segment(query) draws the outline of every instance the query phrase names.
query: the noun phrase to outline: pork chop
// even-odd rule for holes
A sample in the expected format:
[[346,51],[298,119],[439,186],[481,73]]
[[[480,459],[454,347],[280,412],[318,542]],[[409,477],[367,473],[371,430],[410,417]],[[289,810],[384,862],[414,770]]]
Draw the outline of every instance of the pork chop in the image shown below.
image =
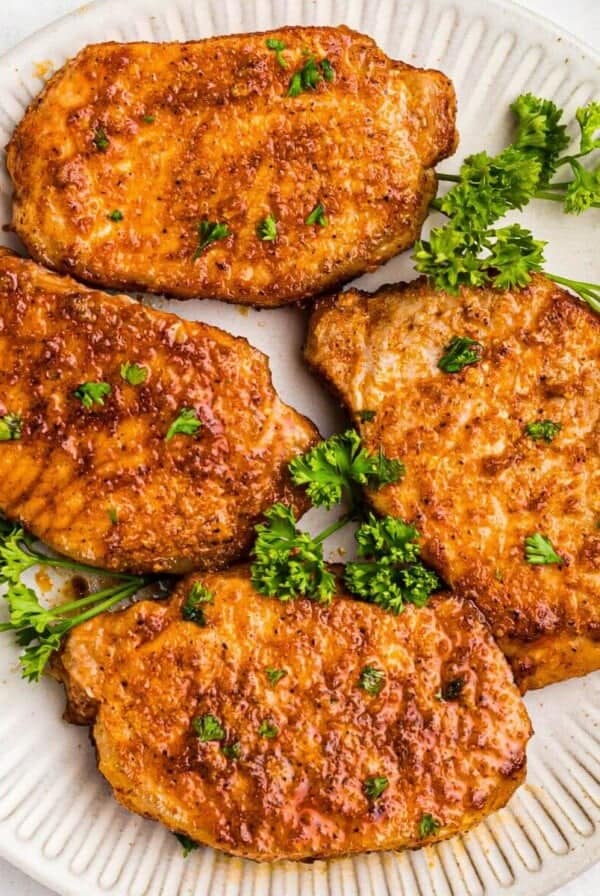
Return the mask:
[[254,526],[265,509],[280,498],[300,512],[306,507],[306,498],[291,483],[287,469],[290,459],[319,440],[317,430],[308,420],[281,402],[273,388],[267,358],[243,339],[209,326],[150,309],[124,296],[113,296],[91,290],[0,248],[0,512],[18,522],[60,553],[99,567],[140,572],[178,572],[224,565],[246,554],[252,542]]
[[[536,276],[526,289],[502,292],[491,289],[463,289],[458,297],[434,291],[424,281],[384,288],[372,295],[352,290],[321,302],[312,316],[305,355],[310,365],[327,380],[351,411],[367,447],[403,459],[407,469],[403,480],[368,496],[376,510],[413,521],[422,534],[422,553],[452,588],[475,601],[488,619],[524,690],[600,668],[600,319],[583,304],[542,276]],[[472,362],[457,372],[444,372],[438,365],[455,336],[471,339]],[[541,539],[542,563],[532,563],[531,538]]]
[[73,630],[53,670],[67,688],[69,721],[92,725],[100,768],[121,804],[195,840],[239,856],[262,860],[315,858],[371,850],[420,846],[466,830],[507,801],[525,775],[525,748],[532,729],[508,666],[475,605],[450,595],[435,596],[424,609],[408,606],[399,617],[346,597],[341,590],[328,607],[301,598],[287,603],[261,596],[253,590],[247,566],[185,579],[168,602],[143,601],[119,613],[105,614]]
[[206,297],[262,306],[280,305],[311,296],[375,267],[415,242],[437,186],[433,166],[453,152],[456,143],[454,90],[446,76],[390,60],[370,38],[347,29],[319,27],[220,37],[190,43],[106,43],[86,47],[51,79],[17,128],[8,148],[7,165],[14,184],[13,225],[32,256],[41,263],[94,284],[118,288],[140,288],[181,298]]

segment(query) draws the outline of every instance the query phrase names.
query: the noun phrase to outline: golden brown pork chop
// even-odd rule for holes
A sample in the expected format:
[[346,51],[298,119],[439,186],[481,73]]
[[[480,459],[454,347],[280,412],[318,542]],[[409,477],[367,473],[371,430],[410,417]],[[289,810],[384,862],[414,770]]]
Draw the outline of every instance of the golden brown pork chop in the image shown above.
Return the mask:
[[[87,47],[57,73],[20,123],[8,148],[7,164],[15,186],[13,224],[32,256],[44,264],[96,284],[121,288],[137,287],[182,298],[206,297],[273,307],[311,296],[375,267],[414,243],[437,185],[432,166],[453,152],[456,142],[454,89],[440,72],[419,70],[389,59],[370,38],[342,28],[286,28],[265,34],[243,34],[187,43],[107,43]],[[201,247],[200,222],[226,225],[229,235]],[[261,239],[257,230],[270,215],[276,220],[276,239]],[[289,96],[291,79],[307,86],[318,77],[314,87]],[[267,48],[267,40],[284,43],[283,52]]]
[[[525,749],[532,729],[507,664],[475,605],[449,595],[435,597],[423,610],[410,605],[399,617],[339,594],[329,608],[304,599],[284,603],[255,593],[246,566],[222,573],[189,577],[180,584],[169,602],[144,601],[119,613],[105,614],[73,631],[53,671],[67,686],[69,720],[92,725],[101,770],[122,804],[198,841],[244,857],[267,860],[332,856],[369,850],[419,846],[464,831],[505,803],[525,776]],[[211,601],[200,604],[199,624],[181,618],[196,581],[209,590]]]
[[[353,414],[368,447],[405,460],[405,479],[369,496],[377,511],[412,520],[422,533],[422,553],[453,588],[477,602],[513,666],[522,689],[540,686],[600,667],[600,321],[588,308],[544,277],[537,275],[527,289],[501,292],[490,289],[464,289],[457,298],[431,289],[425,281],[384,288],[372,296],[353,290],[321,302],[311,318],[305,358],[329,382]],[[437,367],[447,345],[454,336],[473,338],[484,346],[481,361],[455,373],[445,373]],[[538,566],[525,561],[525,539],[537,533],[549,538],[562,563]],[[562,427],[551,441],[528,434],[527,425],[548,420]],[[361,410],[376,412],[369,422]]]
[[[0,249],[0,510],[60,552],[92,565],[121,570],[173,572],[224,565],[246,553],[253,539],[253,527],[264,510],[279,498],[303,511],[305,497],[291,485],[287,469],[290,459],[313,444],[319,436],[313,424],[280,401],[273,387],[266,357],[243,340],[210,326],[153,310],[127,298],[93,291]],[[178,420],[184,431],[173,435],[173,423]]]

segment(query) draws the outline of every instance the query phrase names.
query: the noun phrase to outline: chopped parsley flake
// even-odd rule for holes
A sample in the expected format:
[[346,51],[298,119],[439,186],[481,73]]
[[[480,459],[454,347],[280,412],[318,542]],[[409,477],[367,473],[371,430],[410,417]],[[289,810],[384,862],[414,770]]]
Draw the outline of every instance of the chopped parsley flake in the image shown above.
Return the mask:
[[325,208],[323,204],[319,202],[313,209],[306,219],[305,224],[309,226],[317,225],[321,227],[327,226],[328,222],[325,211]]
[[547,419],[528,423],[525,428],[525,432],[535,441],[539,441],[543,440],[548,443],[552,442],[562,428],[561,424]]
[[422,839],[435,835],[439,830],[441,826],[440,822],[435,819],[431,814],[427,813],[422,815],[419,825],[419,837]]
[[311,54],[306,60],[302,68],[293,74],[288,87],[288,96],[293,97],[297,97],[302,93],[314,90],[323,78],[328,82],[333,82],[335,74],[330,62],[326,59],[318,63]]
[[104,406],[104,398],[110,394],[112,390],[110,384],[103,382],[86,382],[78,386],[74,391],[73,395],[80,400],[83,406],[90,409],[95,403]]
[[181,613],[184,620],[193,622],[200,626],[204,626],[207,624],[203,606],[201,605],[208,603],[212,603],[214,599],[212,594],[208,588],[199,582],[194,582],[190,592],[182,607]]
[[199,740],[203,742],[218,741],[223,740],[225,736],[225,731],[221,723],[218,718],[211,714],[206,714],[196,717],[192,721],[192,727]]
[[148,369],[144,366],[135,363],[125,362],[120,366],[120,375],[127,383],[133,386],[141,385],[146,382],[148,375]]
[[110,142],[106,134],[106,133],[102,127],[97,127],[94,134],[93,142],[99,152],[106,152],[110,144]]
[[274,686],[283,678],[287,675],[287,671],[283,669],[280,669],[272,667],[267,667],[265,670],[265,674],[270,684]]
[[438,368],[444,372],[453,374],[461,371],[464,367],[478,363],[481,359],[481,355],[483,351],[483,345],[475,340],[465,337],[455,336],[446,346],[443,354],[438,363]]
[[113,507],[109,507],[107,510],[107,514],[111,523],[115,526],[118,522],[118,511]]
[[226,758],[233,760],[240,758],[242,753],[240,741],[236,741],[230,744],[225,744],[221,747],[221,751]]
[[195,841],[186,835],[177,833],[176,832],[175,836],[177,840],[178,840],[182,847],[183,857],[186,858],[193,850],[197,849],[199,844]]
[[226,223],[206,220],[202,220],[198,225],[198,232],[199,242],[194,255],[194,260],[200,257],[207,247],[213,243],[224,239],[231,235],[231,231]]
[[16,441],[21,439],[22,423],[22,418],[16,414],[10,413],[0,418],[0,441]]
[[263,720],[258,730],[259,736],[271,739],[276,737],[278,735],[279,731],[278,727],[267,720]]
[[151,124],[155,122],[155,116],[151,114],[147,114],[142,117],[142,121],[147,124]]
[[357,412],[357,416],[361,422],[371,422],[375,419],[376,415],[376,410],[364,409]]
[[257,235],[261,241],[275,241],[277,237],[277,222],[273,215],[270,214],[262,220],[257,226]]
[[364,792],[368,799],[375,800],[379,798],[389,786],[388,778],[384,776],[373,776],[366,779],[363,785]]
[[286,47],[284,42],[275,38],[270,38],[266,40],[266,47],[275,52],[276,60],[280,67],[284,69],[288,69],[288,64],[283,55],[283,51]]
[[202,425],[202,421],[198,418],[196,409],[182,408],[177,416],[170,425],[164,440],[169,442],[176,434],[195,435]]
[[385,683],[385,672],[376,668],[376,667],[367,665],[362,669],[359,680],[359,687],[366,691],[370,696],[377,696],[381,691]]
[[525,558],[527,562],[533,565],[541,565],[560,564],[564,563],[564,559],[557,554],[549,538],[541,533],[535,533],[525,539]]
[[121,210],[115,209],[106,216],[113,221],[118,222],[123,221],[124,216]]

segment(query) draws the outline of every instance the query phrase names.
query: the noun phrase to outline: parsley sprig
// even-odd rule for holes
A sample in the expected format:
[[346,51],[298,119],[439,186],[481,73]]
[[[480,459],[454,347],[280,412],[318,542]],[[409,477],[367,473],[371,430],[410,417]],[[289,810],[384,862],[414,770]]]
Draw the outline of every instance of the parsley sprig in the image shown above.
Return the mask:
[[[500,289],[524,287],[530,282],[532,273],[544,269],[544,243],[519,224],[497,227],[496,223],[510,210],[521,210],[533,197],[561,202],[566,213],[580,213],[591,207],[600,207],[600,166],[592,170],[585,169],[580,160],[600,147],[600,103],[594,102],[577,110],[576,119],[580,130],[579,149],[571,154],[563,155],[570,141],[562,120],[563,112],[551,101],[524,93],[510,106],[516,120],[516,133],[512,144],[493,157],[484,151],[466,158],[458,175],[440,175],[440,179],[454,184],[447,194],[433,202],[431,206],[449,218],[447,225],[433,228],[429,239],[416,242],[413,257],[417,270],[429,277],[435,287],[454,293],[462,286],[490,286]],[[546,273],[549,278],[573,291],[596,312],[600,313],[600,286]],[[570,166],[571,180],[555,182],[551,180],[558,170]]]
[[[13,633],[18,644],[24,648],[20,660],[23,677],[31,681],[39,680],[53,652],[59,648],[66,633],[76,626],[111,608],[121,601],[131,598],[139,590],[150,582],[147,578],[101,570],[60,557],[49,556],[34,547],[34,539],[18,526],[4,533],[0,546],[0,581],[8,586],[4,597],[9,607],[9,621],[0,625],[0,631],[9,631]],[[37,566],[70,570],[74,572],[116,579],[114,583],[80,598],[49,607],[42,605],[35,591],[24,583],[21,578],[26,571]]]
[[378,489],[388,484],[396,482],[404,475],[405,467],[399,460],[387,458],[381,450],[375,455],[369,453],[362,445],[361,437],[356,430],[350,429],[344,433],[335,435],[324,441],[306,453],[292,460],[289,467],[295,485],[304,486],[313,505],[330,509],[341,502],[344,496],[350,499],[351,506],[355,508],[361,502],[362,488]]

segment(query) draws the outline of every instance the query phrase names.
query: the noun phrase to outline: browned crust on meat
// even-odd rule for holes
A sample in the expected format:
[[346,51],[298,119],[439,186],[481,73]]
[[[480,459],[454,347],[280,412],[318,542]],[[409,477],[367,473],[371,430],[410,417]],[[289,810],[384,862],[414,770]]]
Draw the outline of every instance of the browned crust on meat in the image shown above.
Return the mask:
[[[34,259],[92,284],[165,293],[179,298],[206,297],[273,307],[309,297],[375,267],[414,243],[437,185],[432,166],[454,151],[456,106],[452,85],[444,75],[391,61],[369,37],[341,28],[284,28],[275,32],[227,36],[189,43],[110,43],[88,46],[56,73],[28,110],[8,146],[7,165],[14,184],[13,225]],[[328,57],[335,71],[335,79],[297,97],[286,96],[290,76],[306,62],[306,48],[319,60]],[[198,222],[203,219],[227,222],[233,235],[209,247],[195,262]],[[271,212],[279,222],[276,242],[259,241],[255,227]],[[271,34],[284,41],[288,69],[280,67],[265,40]],[[328,227],[307,226],[304,221],[319,201],[327,207]],[[97,128],[104,130],[109,142],[102,152],[93,144]],[[107,217],[114,209],[123,212],[123,220],[115,223]]]
[[[354,290],[319,301],[311,319],[305,355],[310,365],[330,384],[353,414],[367,445],[403,459],[408,471],[402,482],[369,496],[376,510],[413,520],[422,533],[423,554],[453,588],[477,602],[487,617],[523,689],[537,687],[600,668],[600,521],[599,403],[600,320],[586,306],[545,278],[537,275],[528,288],[512,292],[464,289],[457,298],[433,290],[423,281],[386,287],[372,296]],[[485,344],[483,362],[450,376],[436,367],[446,345],[454,335],[466,335]],[[535,567],[524,561],[524,539],[537,531],[549,537],[565,561],[561,566]],[[551,418],[563,427],[552,443],[533,441],[524,431],[527,422]],[[374,422],[361,422],[355,415],[361,407],[377,411]]]
[[[467,829],[504,804],[525,776],[525,748],[532,729],[507,664],[475,606],[451,595],[437,596],[423,610],[410,606],[399,617],[339,595],[328,608],[303,599],[285,603],[255,594],[245,566],[222,573],[187,578],[167,603],[144,601],[120,613],[101,616],[72,632],[54,673],[66,683],[70,718],[93,725],[100,767],[122,805],[202,842],[233,854],[263,860],[333,856],[368,850],[421,846]],[[218,718],[226,731],[226,744],[241,743],[241,758],[228,760],[217,742],[201,742],[190,727],[193,717],[209,713]],[[181,619],[181,606],[196,579],[211,590],[214,602],[204,604],[206,627]],[[373,697],[357,685],[366,664],[385,671],[385,688]],[[367,800],[363,788],[369,776],[387,776],[390,785],[377,801]],[[420,840],[419,821],[427,812],[442,824],[438,834]],[[459,677],[465,683],[457,700],[439,700],[440,689]],[[266,667],[283,668],[287,675],[273,687],[265,675]],[[275,738],[260,737],[258,730],[265,718],[279,730]]]
[[[69,278],[53,274],[5,250],[0,250],[0,415],[17,412],[23,420],[21,440],[0,442],[0,510],[60,552],[96,566],[130,571],[179,572],[199,568],[217,568],[248,554],[257,520],[274,501],[283,500],[300,513],[307,508],[306,496],[292,485],[287,468],[290,459],[319,440],[311,422],[280,401],[273,387],[267,357],[246,342],[211,326],[159,312],[123,296],[112,296],[85,288]],[[198,434],[164,438],[181,407],[194,408],[203,424]],[[72,392],[87,381],[108,382],[112,390],[102,405],[85,408]],[[119,373],[122,363],[139,363],[149,372],[145,384],[130,386]]]

